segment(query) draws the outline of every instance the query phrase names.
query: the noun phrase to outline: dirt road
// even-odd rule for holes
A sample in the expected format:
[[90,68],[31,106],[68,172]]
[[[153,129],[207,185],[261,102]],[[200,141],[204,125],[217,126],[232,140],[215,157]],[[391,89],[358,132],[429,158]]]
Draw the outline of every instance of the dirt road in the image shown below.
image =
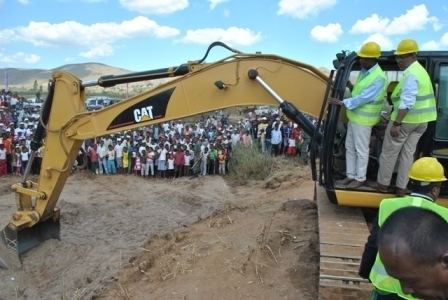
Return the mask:
[[[313,187],[306,169],[298,167],[291,171],[276,174],[264,182],[253,182],[245,186],[234,186],[217,176],[152,181],[132,176],[96,176],[81,172],[70,177],[59,200],[59,206],[62,210],[61,229],[61,240],[49,240],[23,256],[24,267],[19,271],[0,271],[0,299],[89,299],[93,298],[116,299],[316,299],[318,269],[316,208],[312,198]],[[14,209],[13,194],[7,192],[7,186],[16,180],[9,178],[0,178],[0,221],[5,225]]]

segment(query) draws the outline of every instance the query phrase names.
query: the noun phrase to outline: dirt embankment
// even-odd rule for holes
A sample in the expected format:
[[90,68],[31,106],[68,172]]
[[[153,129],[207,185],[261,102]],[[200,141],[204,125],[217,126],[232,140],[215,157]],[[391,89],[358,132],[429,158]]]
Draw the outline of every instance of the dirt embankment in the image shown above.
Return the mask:
[[[305,170],[299,167],[292,171],[278,173],[266,181],[243,186],[230,186],[219,176],[152,181],[132,176],[95,176],[85,173],[76,174],[69,179],[59,201],[62,212],[61,241],[49,240],[25,255],[23,269],[19,271],[0,271],[0,299],[277,299],[316,299],[318,269],[316,208],[312,199],[313,187]],[[5,225],[14,209],[13,194],[7,193],[0,196],[0,221]],[[11,179],[0,178],[0,189],[9,184]]]

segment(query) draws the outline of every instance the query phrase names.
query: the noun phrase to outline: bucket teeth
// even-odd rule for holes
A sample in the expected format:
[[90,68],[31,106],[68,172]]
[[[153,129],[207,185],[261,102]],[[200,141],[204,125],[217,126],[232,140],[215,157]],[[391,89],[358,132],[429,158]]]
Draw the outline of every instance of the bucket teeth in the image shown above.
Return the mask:
[[15,249],[8,246],[9,242],[5,242],[4,235],[4,231],[0,232],[3,236],[0,240],[0,269],[20,269],[22,265],[21,262],[18,252]]
[[0,268],[21,268],[21,261],[20,256],[31,249],[38,245],[42,242],[49,239],[60,239],[60,225],[59,221],[54,221],[51,219],[38,223],[32,227],[23,229],[18,231],[7,226],[1,231],[0,246]]

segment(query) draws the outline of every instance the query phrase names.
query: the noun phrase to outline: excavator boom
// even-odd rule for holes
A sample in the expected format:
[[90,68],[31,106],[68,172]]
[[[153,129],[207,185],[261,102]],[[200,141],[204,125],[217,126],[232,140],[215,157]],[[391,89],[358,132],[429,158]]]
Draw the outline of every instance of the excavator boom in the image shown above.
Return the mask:
[[[315,134],[313,124],[295,107],[299,107],[303,112],[318,117],[323,101],[326,97],[328,78],[314,67],[275,55],[253,54],[244,54],[239,52],[222,60],[204,65],[203,60],[168,69],[143,72],[117,76],[104,76],[95,82],[83,82],[75,76],[69,73],[58,71],[53,74],[49,96],[44,105],[42,116],[34,142],[36,151],[44,136],[45,145],[38,183],[27,180],[25,174],[21,183],[16,184],[12,187],[16,195],[17,210],[3,231],[0,241],[0,265],[9,266],[7,257],[12,253],[17,256],[29,250],[43,240],[59,236],[59,210],[56,205],[82,142],[95,137],[204,113],[236,106],[269,105],[275,106],[280,103],[288,115],[301,125],[311,135]],[[94,84],[108,86],[116,84],[177,75],[172,81],[118,103],[97,111],[87,111],[85,101],[85,89]]]

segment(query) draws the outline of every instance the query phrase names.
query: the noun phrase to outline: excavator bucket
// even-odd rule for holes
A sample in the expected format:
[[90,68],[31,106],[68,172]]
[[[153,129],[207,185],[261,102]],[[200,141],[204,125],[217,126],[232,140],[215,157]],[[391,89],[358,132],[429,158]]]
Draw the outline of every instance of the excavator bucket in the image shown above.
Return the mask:
[[49,219],[35,225],[32,227],[18,231],[12,228],[8,225],[1,231],[0,246],[0,268],[11,269],[16,269],[21,267],[21,255],[48,239],[60,239],[60,222]]

